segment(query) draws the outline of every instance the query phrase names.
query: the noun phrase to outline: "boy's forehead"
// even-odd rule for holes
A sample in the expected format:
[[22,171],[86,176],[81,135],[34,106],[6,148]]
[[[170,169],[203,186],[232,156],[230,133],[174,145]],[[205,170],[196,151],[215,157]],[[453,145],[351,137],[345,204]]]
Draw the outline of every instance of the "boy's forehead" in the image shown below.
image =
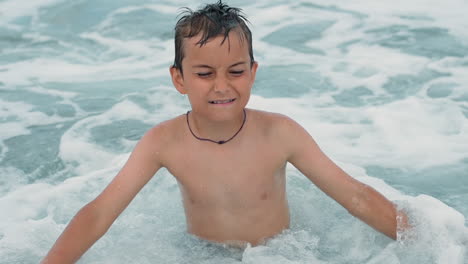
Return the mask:
[[231,31],[228,37],[225,38],[224,35],[219,35],[215,37],[210,39],[202,45],[200,45],[200,41],[203,37],[202,34],[189,38],[186,38],[184,42],[185,57],[199,57],[205,55],[210,55],[212,56],[211,52],[223,52],[227,54],[236,53],[236,55],[240,55],[250,57],[249,54],[247,43],[244,39],[242,39],[238,32]]

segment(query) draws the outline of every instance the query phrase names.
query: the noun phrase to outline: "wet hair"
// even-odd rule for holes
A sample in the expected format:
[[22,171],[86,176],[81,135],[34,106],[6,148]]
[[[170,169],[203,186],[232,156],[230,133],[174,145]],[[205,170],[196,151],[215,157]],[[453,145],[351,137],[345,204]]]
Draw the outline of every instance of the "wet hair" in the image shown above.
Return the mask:
[[247,40],[250,58],[252,63],[254,62],[251,32],[247,25],[248,21],[239,8],[230,7],[220,0],[214,4],[208,4],[199,10],[195,11],[185,7],[181,13],[181,17],[176,24],[175,29],[175,59],[172,67],[179,69],[182,74],[182,61],[185,55],[183,46],[185,38],[191,38],[201,34],[201,38],[196,44],[201,47],[207,43],[212,38],[222,35],[224,38],[221,44],[223,44],[227,39],[229,44],[229,34],[232,30],[238,33],[241,41]]

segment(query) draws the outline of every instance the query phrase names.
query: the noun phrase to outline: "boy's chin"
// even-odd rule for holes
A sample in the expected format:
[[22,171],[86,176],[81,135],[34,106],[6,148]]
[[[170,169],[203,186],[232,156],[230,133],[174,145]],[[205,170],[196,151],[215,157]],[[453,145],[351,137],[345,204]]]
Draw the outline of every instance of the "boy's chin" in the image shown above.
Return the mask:
[[216,109],[208,111],[199,112],[195,112],[195,114],[199,116],[203,116],[204,118],[212,120],[217,122],[230,121],[234,119],[238,119],[240,117],[238,116],[243,116],[243,112],[244,108],[240,108],[236,107],[237,108],[227,109]]

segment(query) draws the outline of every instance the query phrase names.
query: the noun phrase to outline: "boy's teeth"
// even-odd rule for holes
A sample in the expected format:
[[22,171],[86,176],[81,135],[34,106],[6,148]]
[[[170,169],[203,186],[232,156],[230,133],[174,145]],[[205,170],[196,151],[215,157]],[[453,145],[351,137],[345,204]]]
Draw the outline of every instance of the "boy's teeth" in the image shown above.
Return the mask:
[[228,103],[234,101],[234,99],[229,99],[227,100],[218,100],[210,101],[210,103],[215,104],[221,104]]

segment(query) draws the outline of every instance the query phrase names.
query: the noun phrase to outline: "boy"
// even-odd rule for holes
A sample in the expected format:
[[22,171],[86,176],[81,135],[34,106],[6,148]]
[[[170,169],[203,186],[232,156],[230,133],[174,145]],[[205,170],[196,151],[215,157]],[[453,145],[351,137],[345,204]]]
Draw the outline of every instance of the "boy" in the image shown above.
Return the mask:
[[165,167],[178,181],[183,199],[188,232],[207,240],[224,243],[257,245],[289,227],[289,213],[285,190],[285,163],[290,162],[323,191],[347,209],[350,213],[395,240],[397,229],[397,212],[393,204],[373,189],[349,176],[324,155],[312,138],[301,126],[285,116],[245,108],[248,101],[258,65],[253,58],[251,33],[239,9],[231,8],[220,1],[195,12],[189,11],[177,22],[175,36],[175,62],[170,71],[174,86],[180,93],[188,96],[192,110],[186,114],[161,123],[147,132],[136,146],[123,168],[99,196],[80,210],[67,227],[42,263],[74,263],[98,239],[102,236],[140,190],[161,167]]

